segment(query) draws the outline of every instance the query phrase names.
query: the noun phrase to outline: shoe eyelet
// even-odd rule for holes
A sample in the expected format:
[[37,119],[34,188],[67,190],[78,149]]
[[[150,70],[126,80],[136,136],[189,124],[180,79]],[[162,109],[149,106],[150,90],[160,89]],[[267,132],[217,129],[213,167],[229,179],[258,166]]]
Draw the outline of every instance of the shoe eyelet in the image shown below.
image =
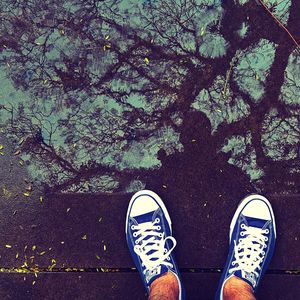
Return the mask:
[[159,237],[163,237],[163,233],[159,233]]
[[158,218],[156,218],[155,221],[155,223],[160,223],[160,219]]
[[137,237],[137,233],[135,231],[133,234],[133,237]]
[[240,227],[243,229],[245,228],[245,224],[243,222]]
[[244,236],[244,232],[240,232],[240,235],[243,236]]
[[239,239],[238,242],[241,243],[242,241],[242,239]]
[[265,237],[265,241],[268,241],[268,237]]
[[136,239],[135,244],[138,245],[138,241]]
[[157,226],[157,230],[161,230],[161,226]]
[[266,229],[265,232],[267,234],[269,234],[269,229]]
[[167,260],[170,261],[170,257],[167,257]]
[[232,262],[231,265],[234,266],[235,264],[235,262]]
[[134,230],[135,228],[134,224],[133,226],[132,224],[131,229]]

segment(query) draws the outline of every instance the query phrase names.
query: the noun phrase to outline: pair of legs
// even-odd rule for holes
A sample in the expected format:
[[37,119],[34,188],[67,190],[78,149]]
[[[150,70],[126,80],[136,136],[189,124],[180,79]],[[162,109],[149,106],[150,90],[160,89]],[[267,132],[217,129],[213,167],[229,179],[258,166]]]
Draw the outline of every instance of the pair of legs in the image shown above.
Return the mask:
[[[176,240],[172,235],[171,220],[166,207],[158,195],[151,191],[144,190],[138,192],[132,197],[128,208],[126,220],[126,233],[127,243],[133,259],[142,279],[150,300],[181,300],[186,298],[183,284],[173,251],[176,245]],[[243,199],[239,205],[232,219],[230,226],[230,235],[229,252],[216,294],[215,299],[232,299],[251,300],[255,299],[254,293],[269,264],[272,257],[275,245],[276,233],[274,215],[269,201],[261,195],[250,195]]]
[[[163,300],[161,299],[170,300],[175,300],[179,299],[179,285],[177,280],[175,276],[171,272],[167,272],[167,273],[156,279],[150,286],[149,300]],[[254,295],[252,287],[247,283],[241,279],[235,276],[234,276],[225,283],[223,293],[223,300],[254,300],[256,299]]]

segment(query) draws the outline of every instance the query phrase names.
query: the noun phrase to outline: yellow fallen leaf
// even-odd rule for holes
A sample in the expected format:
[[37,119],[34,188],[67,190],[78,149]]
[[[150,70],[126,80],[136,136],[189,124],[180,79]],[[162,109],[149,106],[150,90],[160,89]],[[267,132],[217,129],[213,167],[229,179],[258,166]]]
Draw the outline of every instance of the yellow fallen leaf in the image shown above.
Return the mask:
[[104,52],[106,49],[110,49],[111,47],[111,45],[109,44],[107,44],[103,46]]
[[25,261],[23,265],[22,264],[21,268],[25,268],[29,266],[28,265],[26,261]]
[[28,192],[26,192],[22,194],[26,197],[29,197],[30,195],[30,193]]
[[2,188],[3,194],[5,197],[9,197],[13,194],[5,187]]
[[148,65],[150,61],[148,57],[144,57],[146,58],[144,59],[147,65]]
[[5,247],[8,248],[12,248],[12,246],[8,244],[6,244]]
[[204,36],[205,32],[205,27],[201,27],[200,32],[200,36]]

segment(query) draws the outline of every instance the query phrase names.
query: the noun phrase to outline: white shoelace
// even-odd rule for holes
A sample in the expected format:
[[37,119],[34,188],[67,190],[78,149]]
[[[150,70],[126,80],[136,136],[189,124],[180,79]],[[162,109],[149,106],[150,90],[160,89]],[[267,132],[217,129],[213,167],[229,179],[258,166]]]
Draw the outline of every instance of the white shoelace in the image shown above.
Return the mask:
[[[142,260],[142,264],[145,268],[144,273],[149,272],[152,274],[155,274],[157,268],[162,265],[173,267],[172,263],[168,262],[170,254],[176,245],[176,240],[170,236],[165,238],[163,233],[157,231],[161,229],[159,225],[154,225],[160,222],[159,218],[156,218],[154,222],[147,222],[136,225],[132,225],[131,228],[132,230],[136,230],[133,234],[134,237],[140,236],[135,242],[134,251]],[[165,248],[166,240],[171,240],[173,244],[172,248],[169,250]]]
[[264,234],[269,234],[269,229],[262,229],[244,225],[246,224],[242,224],[240,228],[245,230],[241,231],[241,236],[246,236],[239,239],[238,243],[235,242],[234,253],[235,260],[232,262],[233,268],[229,269],[229,273],[233,273],[235,271],[240,270],[248,273],[252,273],[257,278],[259,275],[258,271],[262,268],[260,265],[264,259],[265,253],[263,249],[267,247],[265,242],[269,239]]

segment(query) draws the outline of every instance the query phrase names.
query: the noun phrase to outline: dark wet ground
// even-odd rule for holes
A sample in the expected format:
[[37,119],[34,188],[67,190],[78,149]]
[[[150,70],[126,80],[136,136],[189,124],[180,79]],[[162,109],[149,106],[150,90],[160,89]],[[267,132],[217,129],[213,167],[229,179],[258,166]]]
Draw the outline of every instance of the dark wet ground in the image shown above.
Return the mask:
[[[279,237],[276,253],[261,293],[263,299],[295,299],[299,292],[299,219],[300,171],[300,34],[299,1],[285,0],[278,4],[270,0],[265,7],[258,1],[201,1],[197,4],[170,1],[144,1],[132,6],[128,0],[113,5],[111,1],[55,1],[19,3],[6,0],[0,3],[0,189],[1,220],[0,235],[1,298],[9,299],[123,299],[122,290],[127,285],[135,294],[134,299],[143,299],[142,287],[136,290],[137,274],[127,252],[124,234],[124,219],[128,201],[134,191],[144,188],[155,190],[165,201],[172,217],[178,242],[177,255],[192,300],[200,293],[208,300],[212,297],[227,251],[228,226],[237,204],[245,195],[253,192],[262,193],[271,200],[277,220]],[[131,293],[124,298],[131,299]]]

